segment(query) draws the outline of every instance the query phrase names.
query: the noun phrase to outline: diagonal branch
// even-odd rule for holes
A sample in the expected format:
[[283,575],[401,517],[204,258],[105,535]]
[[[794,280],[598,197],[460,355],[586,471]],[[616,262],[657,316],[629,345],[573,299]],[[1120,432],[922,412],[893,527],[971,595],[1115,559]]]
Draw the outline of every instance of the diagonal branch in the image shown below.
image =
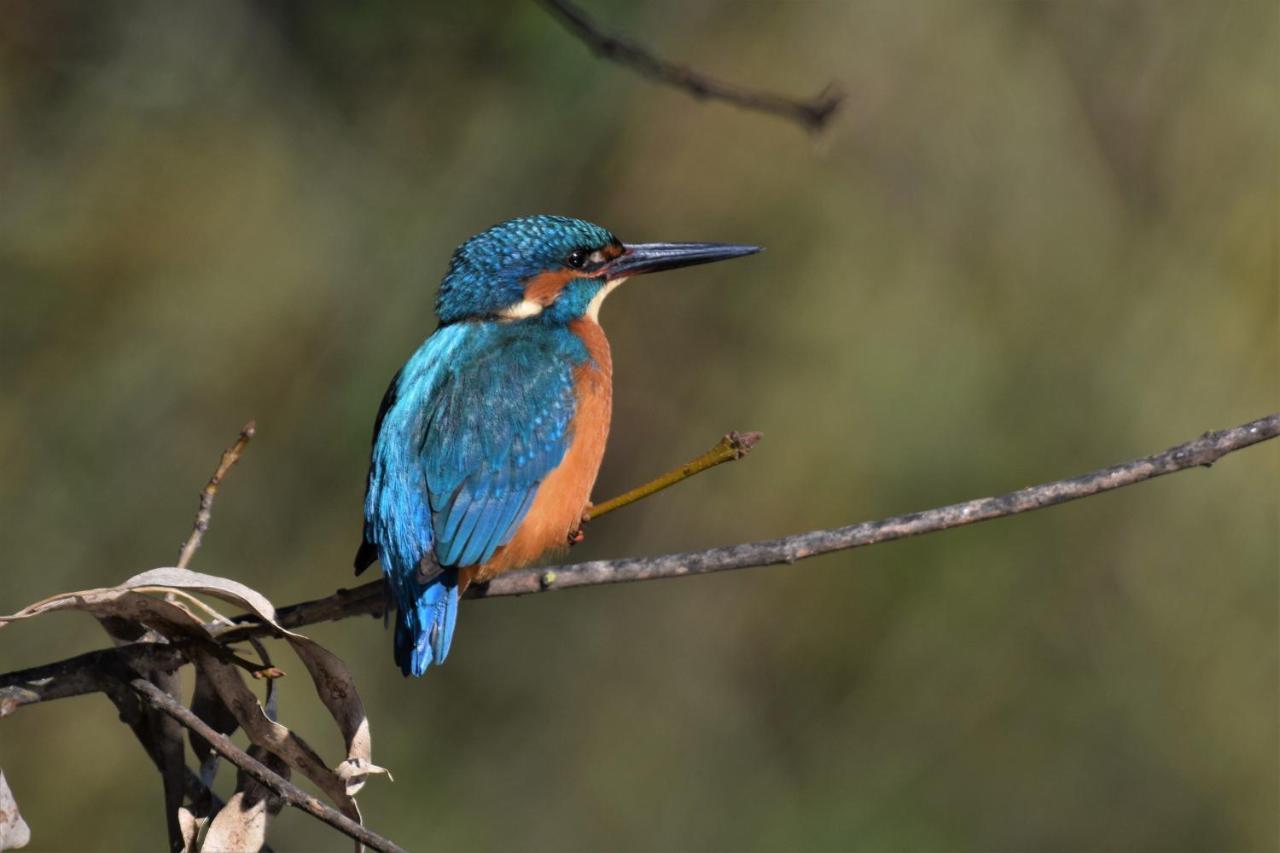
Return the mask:
[[751,89],[716,79],[688,67],[658,57],[641,45],[624,37],[603,32],[578,6],[568,0],[542,0],[544,6],[571,32],[598,54],[607,59],[629,67],[646,77],[683,90],[697,98],[720,100],[747,109],[776,115],[798,123],[811,131],[821,130],[841,104],[843,97],[831,84],[812,100],[799,100],[769,92]]
[[228,738],[210,727],[193,712],[147,680],[136,677],[126,683],[146,703],[207,740],[218,752],[291,805],[315,817],[342,833],[373,849],[387,853],[404,853],[403,848],[354,821],[297,787],[239,748]]
[[[818,530],[775,539],[664,556],[597,561],[542,569],[525,569],[504,573],[484,587],[471,587],[467,597],[484,598],[528,594],[575,587],[667,578],[794,562],[823,554],[964,526],[1072,501],[1196,467],[1207,467],[1226,455],[1280,435],[1280,412],[1238,426],[1204,435],[1161,452],[1077,476],[952,505],[834,529]],[[28,704],[95,691],[95,680],[83,668],[103,665],[104,660],[116,654],[148,659],[148,665],[158,669],[168,662],[177,667],[183,660],[173,647],[137,643],[27,670],[0,674],[0,716]],[[326,597],[277,609],[278,624],[291,629],[321,622],[384,613],[387,603],[382,580],[353,589],[342,589]],[[240,617],[235,626],[209,626],[223,643],[251,636],[269,636],[274,630],[252,617]]]

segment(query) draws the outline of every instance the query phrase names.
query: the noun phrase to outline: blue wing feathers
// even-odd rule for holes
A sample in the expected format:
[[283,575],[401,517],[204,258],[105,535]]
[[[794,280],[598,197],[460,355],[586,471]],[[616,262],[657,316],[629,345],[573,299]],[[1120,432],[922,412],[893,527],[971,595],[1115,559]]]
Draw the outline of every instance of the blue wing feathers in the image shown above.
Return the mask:
[[556,336],[523,334],[518,326],[461,323],[442,327],[412,356],[388,391],[374,443],[366,504],[366,539],[375,544],[397,602],[396,659],[405,674],[420,675],[447,655],[456,619],[458,597],[456,568],[485,562],[514,535],[533,502],[542,480],[560,463],[572,439],[571,422],[575,406],[571,368],[587,356],[579,340],[569,332]]

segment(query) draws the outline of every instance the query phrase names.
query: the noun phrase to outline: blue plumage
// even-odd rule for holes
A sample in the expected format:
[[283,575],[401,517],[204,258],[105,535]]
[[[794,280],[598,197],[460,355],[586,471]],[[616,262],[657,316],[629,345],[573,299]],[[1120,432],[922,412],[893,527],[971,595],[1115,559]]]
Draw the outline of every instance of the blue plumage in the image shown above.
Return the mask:
[[458,600],[456,567],[483,563],[511,538],[532,503],[540,482],[559,464],[572,439],[570,424],[574,411],[572,369],[589,356],[579,339],[568,331],[517,324],[461,323],[441,327],[411,358],[393,382],[375,438],[366,501],[366,540],[375,545],[397,602],[396,659],[405,674],[421,675],[429,665],[445,660],[455,622]]

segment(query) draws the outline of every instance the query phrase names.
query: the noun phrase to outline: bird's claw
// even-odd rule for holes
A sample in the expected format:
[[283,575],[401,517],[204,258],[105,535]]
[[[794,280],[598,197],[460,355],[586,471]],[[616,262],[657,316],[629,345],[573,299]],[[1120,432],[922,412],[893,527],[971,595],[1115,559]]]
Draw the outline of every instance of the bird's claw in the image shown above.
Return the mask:
[[570,531],[567,537],[568,545],[571,547],[584,541],[585,535],[583,528],[591,518],[591,510],[593,505],[589,500],[584,508],[580,518],[578,527]]

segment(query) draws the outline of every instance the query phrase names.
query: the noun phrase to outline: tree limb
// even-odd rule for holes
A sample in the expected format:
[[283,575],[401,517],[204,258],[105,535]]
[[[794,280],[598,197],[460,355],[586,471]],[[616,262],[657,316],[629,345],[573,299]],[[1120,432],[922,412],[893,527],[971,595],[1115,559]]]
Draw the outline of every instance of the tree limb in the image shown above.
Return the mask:
[[[523,569],[502,574],[485,586],[473,586],[466,595],[477,599],[529,594],[576,587],[667,578],[794,562],[823,554],[940,531],[1061,504],[1199,466],[1208,467],[1223,456],[1280,435],[1280,412],[1232,428],[1206,434],[1158,453],[1080,475],[998,495],[839,528],[812,531],[775,539],[664,556],[597,561],[538,569]],[[123,655],[166,658],[177,651],[178,665],[182,659],[179,647],[140,643],[85,655],[36,668],[0,675],[0,716],[23,705],[97,690],[93,677],[83,668],[103,665],[103,656]],[[329,596],[277,609],[277,623],[291,629],[321,622],[383,613],[388,605],[381,579],[353,589],[341,589]],[[251,617],[239,617],[234,625],[210,626],[220,641],[231,642],[250,636],[269,636],[273,629]],[[146,664],[157,669],[163,661],[151,659]],[[159,647],[142,651],[139,646]]]
[[708,76],[691,68],[659,58],[642,45],[624,37],[603,32],[583,11],[569,0],[542,0],[543,4],[563,25],[596,53],[609,60],[630,67],[641,75],[673,87],[681,89],[697,98],[720,100],[746,109],[772,114],[797,122],[810,131],[821,130],[841,104],[843,97],[831,84],[812,100],[799,100],[772,93],[746,88]]
[[163,713],[207,740],[218,752],[291,805],[317,818],[333,828],[373,849],[387,853],[406,853],[403,849],[391,841],[350,819],[294,785],[239,748],[228,738],[210,727],[188,708],[144,678],[134,678],[127,683],[149,706]]
[[[1280,412],[1233,428],[1212,432],[1161,452],[1084,474],[998,495],[839,528],[812,531],[775,539],[664,556],[595,561],[540,569],[524,569],[503,573],[487,585],[468,589],[468,597],[487,598],[538,593],[556,589],[676,577],[793,562],[815,556],[940,531],[1048,507],[1146,481],[1156,477],[1214,463],[1223,456],[1280,435]],[[387,604],[380,580],[351,590],[341,590],[324,598],[280,608],[276,613],[281,625],[292,628],[364,614],[380,615]],[[252,626],[251,633],[261,633],[259,626]]]

